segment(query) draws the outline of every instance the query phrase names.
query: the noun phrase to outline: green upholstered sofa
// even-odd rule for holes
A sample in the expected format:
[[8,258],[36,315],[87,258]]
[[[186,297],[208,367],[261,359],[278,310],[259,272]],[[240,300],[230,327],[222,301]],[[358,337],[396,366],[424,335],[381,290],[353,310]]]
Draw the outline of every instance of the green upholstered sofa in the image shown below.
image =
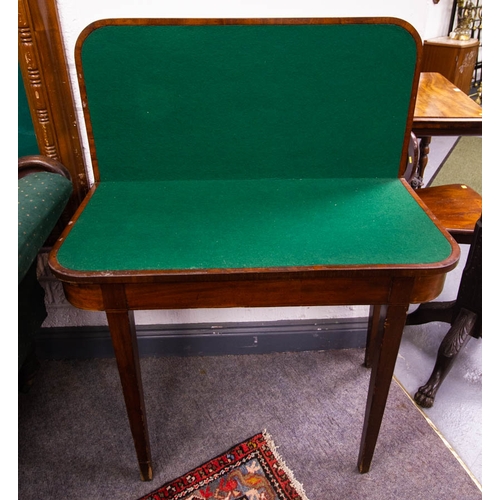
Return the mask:
[[37,279],[37,255],[46,242],[64,210],[72,192],[72,184],[69,173],[63,165],[52,159],[38,155],[21,157],[18,162],[18,366],[20,387],[23,391],[27,388],[37,365],[33,339],[35,334],[42,324],[47,315],[44,303],[44,291]]

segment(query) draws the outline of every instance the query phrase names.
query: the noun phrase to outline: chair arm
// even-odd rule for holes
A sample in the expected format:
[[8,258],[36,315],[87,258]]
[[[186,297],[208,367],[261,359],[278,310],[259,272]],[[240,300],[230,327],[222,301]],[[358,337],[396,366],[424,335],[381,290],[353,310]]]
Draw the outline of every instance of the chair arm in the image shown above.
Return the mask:
[[41,156],[19,158],[18,179],[18,283],[20,283],[56,224],[68,202],[72,192],[72,183],[69,173],[65,167],[57,161]]
[[72,180],[69,172],[63,164],[56,160],[42,155],[31,155],[18,158],[18,179],[26,176],[31,173],[44,171],[47,172],[55,173],[65,176],[68,180]]

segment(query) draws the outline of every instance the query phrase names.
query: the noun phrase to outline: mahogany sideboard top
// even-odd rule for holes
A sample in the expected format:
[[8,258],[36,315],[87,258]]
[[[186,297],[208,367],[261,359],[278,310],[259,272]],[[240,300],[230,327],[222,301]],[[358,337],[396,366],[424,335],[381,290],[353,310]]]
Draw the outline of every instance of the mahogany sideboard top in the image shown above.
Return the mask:
[[460,135],[482,135],[482,107],[478,104],[439,73],[433,72],[422,72],[420,77],[413,123],[413,130],[417,136]]

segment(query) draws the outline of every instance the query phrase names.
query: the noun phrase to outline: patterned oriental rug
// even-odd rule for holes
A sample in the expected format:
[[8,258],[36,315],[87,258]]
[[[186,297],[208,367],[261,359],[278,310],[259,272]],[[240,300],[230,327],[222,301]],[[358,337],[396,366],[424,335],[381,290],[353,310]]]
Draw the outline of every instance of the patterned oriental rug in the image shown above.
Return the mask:
[[237,445],[233,448],[182,476],[167,483],[153,492],[138,500],[278,500],[308,500],[301,485],[294,478],[293,473],[284,463],[276,451],[276,447],[268,433],[264,431]]

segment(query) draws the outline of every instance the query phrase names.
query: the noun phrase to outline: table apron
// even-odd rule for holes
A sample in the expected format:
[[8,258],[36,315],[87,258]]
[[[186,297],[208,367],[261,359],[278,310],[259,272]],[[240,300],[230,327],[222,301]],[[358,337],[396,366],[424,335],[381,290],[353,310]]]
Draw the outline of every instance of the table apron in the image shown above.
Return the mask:
[[87,310],[105,310],[103,295],[106,289],[117,287],[123,288],[126,309],[133,310],[212,308],[255,307],[321,306],[342,305],[378,305],[398,303],[398,297],[390,296],[394,280],[401,279],[414,280],[410,303],[426,302],[438,296],[443,287],[446,273],[415,277],[400,277],[382,276],[376,279],[363,277],[316,279],[284,279],[184,282],[95,284],[63,283],[66,296],[69,302],[76,307]]
[[482,119],[443,119],[437,118],[433,120],[420,120],[415,117],[413,124],[413,131],[417,137],[434,136],[482,136]]

